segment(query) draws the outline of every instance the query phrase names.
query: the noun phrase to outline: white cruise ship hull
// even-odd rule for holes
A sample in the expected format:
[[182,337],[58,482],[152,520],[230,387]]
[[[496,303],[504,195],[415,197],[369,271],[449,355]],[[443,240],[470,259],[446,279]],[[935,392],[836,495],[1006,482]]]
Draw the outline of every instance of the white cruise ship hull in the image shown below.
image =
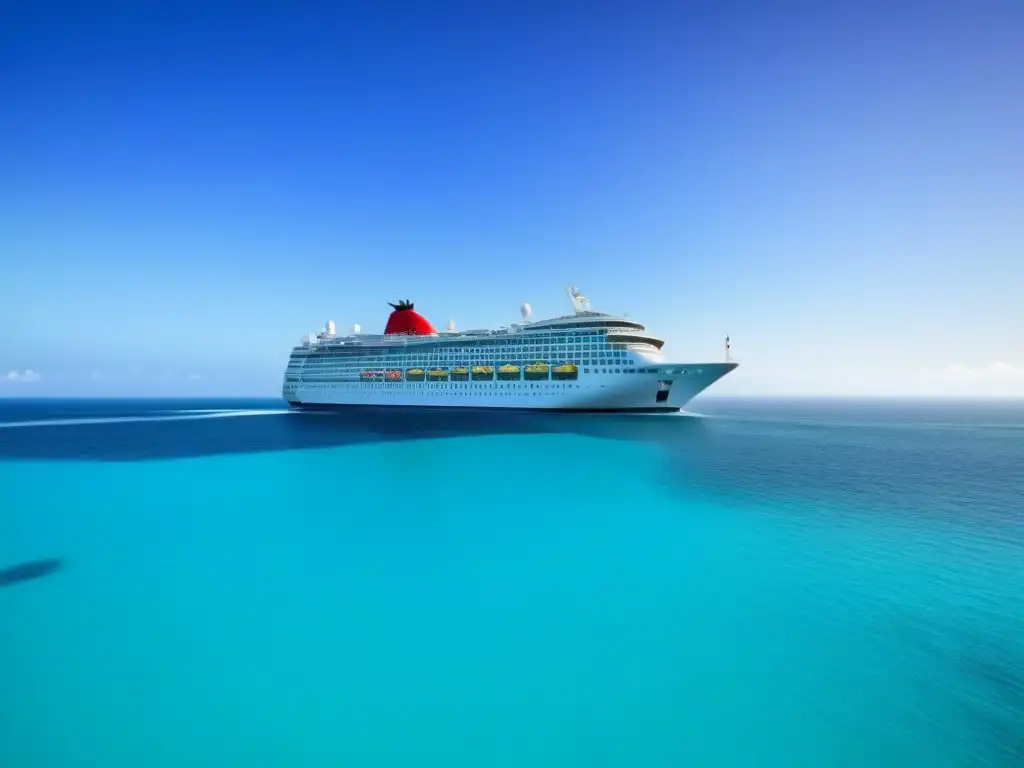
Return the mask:
[[309,383],[286,382],[282,394],[293,407],[310,409],[379,406],[421,408],[446,408],[648,413],[679,411],[697,395],[736,367],[736,362],[719,363],[661,364],[642,373],[628,374],[585,373],[573,381],[414,382],[406,381],[346,381]]

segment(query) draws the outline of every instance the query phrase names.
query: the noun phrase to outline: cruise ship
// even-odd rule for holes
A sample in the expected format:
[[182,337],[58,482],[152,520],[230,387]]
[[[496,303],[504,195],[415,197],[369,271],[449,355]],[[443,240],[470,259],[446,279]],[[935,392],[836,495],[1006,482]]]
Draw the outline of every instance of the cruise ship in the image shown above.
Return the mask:
[[282,397],[293,407],[313,409],[366,406],[592,412],[677,412],[698,394],[738,366],[730,357],[727,336],[724,362],[684,363],[667,361],[662,354],[663,340],[628,318],[593,311],[588,300],[572,285],[566,289],[573,310],[569,315],[531,322],[529,304],[521,306],[521,321],[495,329],[456,331],[453,323],[440,332],[407,300],[394,304],[382,335],[362,333],[358,325],[348,336],[336,335],[334,323],[329,321],[321,333],[307,335],[291,353],[284,377]]

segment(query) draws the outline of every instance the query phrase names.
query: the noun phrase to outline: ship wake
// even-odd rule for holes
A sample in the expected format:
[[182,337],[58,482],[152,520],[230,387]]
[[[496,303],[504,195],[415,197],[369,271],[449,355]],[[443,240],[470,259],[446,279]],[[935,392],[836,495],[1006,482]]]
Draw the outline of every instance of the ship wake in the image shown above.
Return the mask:
[[221,410],[185,411],[158,416],[85,417],[81,418],[51,419],[10,422],[0,422],[0,429],[9,429],[39,427],[56,427],[129,423],[182,421],[221,418],[276,415],[289,413],[289,409],[276,409],[274,410]]

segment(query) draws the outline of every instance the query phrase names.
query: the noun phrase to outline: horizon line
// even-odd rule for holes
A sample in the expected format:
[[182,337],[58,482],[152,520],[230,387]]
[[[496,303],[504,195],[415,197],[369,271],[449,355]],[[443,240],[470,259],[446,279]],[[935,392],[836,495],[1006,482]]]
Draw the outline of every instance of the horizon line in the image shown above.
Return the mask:
[[[738,400],[745,399],[772,399],[783,400],[790,399],[873,400],[958,400],[1013,401],[1024,400],[1024,393],[1017,395],[957,394],[889,394],[811,393],[775,393],[755,394],[717,393],[699,395],[693,400],[728,399]],[[191,400],[278,400],[285,402],[284,398],[279,395],[230,394],[121,395],[115,394],[65,395],[40,394],[0,394],[0,401],[33,400]]]

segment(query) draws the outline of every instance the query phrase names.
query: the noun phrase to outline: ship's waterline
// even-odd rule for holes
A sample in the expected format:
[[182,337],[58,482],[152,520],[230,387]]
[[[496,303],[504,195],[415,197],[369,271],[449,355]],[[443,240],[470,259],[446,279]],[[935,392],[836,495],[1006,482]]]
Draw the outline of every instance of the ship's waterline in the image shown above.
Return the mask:
[[726,362],[680,363],[665,361],[661,351],[664,341],[633,320],[590,310],[589,302],[574,288],[568,288],[573,314],[532,323],[525,304],[522,322],[495,329],[438,332],[407,300],[394,305],[383,335],[357,333],[339,338],[331,321],[322,333],[308,337],[291,352],[281,395],[294,407],[370,406],[537,410],[656,412],[681,410],[691,399],[738,366],[726,357]]

